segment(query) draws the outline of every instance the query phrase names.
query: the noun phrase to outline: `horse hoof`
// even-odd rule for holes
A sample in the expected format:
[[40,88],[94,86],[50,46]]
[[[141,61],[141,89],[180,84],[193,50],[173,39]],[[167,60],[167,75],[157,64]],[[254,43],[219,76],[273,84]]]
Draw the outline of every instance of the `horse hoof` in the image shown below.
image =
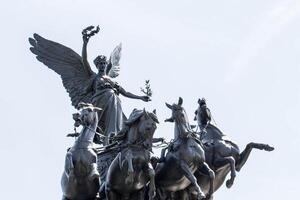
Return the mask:
[[234,181],[231,179],[230,179],[226,181],[226,186],[227,188],[231,188],[233,184]]
[[150,192],[148,193],[149,199],[150,200],[151,200],[155,199],[156,195],[156,192]]
[[266,148],[265,146],[264,150],[269,151],[273,151],[275,148],[268,145],[266,145]]
[[206,198],[205,194],[203,192],[199,192],[201,193],[198,193],[197,198],[197,200],[205,200]]
[[212,195],[208,195],[203,199],[206,200],[212,200],[212,198],[213,200]]
[[100,176],[100,174],[96,173],[94,173],[90,175],[89,178],[91,181],[95,180],[99,180]]

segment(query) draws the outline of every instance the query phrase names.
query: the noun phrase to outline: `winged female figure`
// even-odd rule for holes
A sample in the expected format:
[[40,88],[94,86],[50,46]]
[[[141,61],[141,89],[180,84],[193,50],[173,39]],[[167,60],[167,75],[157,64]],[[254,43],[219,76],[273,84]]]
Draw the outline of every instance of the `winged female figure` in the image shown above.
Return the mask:
[[150,101],[149,96],[139,96],[128,92],[112,79],[119,75],[119,63],[122,47],[120,43],[113,51],[109,59],[107,61],[106,56],[102,55],[97,56],[94,60],[94,64],[98,70],[98,73],[93,72],[87,59],[87,45],[91,37],[99,32],[99,27],[90,26],[82,31],[83,43],[82,52],[82,56],[78,55],[75,51],[63,45],[46,39],[37,34],[33,34],[33,38],[29,38],[29,42],[32,46],[30,49],[33,54],[35,54],[37,59],[51,69],[60,75],[64,86],[70,96],[73,106],[77,109],[80,102],[91,103],[95,106],[103,110],[98,112],[99,117],[99,121],[98,125],[105,136],[104,145],[108,144],[110,134],[119,132],[122,128],[124,119],[126,118],[122,110],[119,94],[132,99],[139,99],[145,101]]

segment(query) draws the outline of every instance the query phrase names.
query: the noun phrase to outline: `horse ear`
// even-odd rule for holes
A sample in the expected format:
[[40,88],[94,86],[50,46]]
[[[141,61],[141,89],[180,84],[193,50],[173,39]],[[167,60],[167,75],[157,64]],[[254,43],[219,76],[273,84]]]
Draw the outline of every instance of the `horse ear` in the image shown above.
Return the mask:
[[73,116],[73,120],[78,120],[80,118],[80,114],[79,113],[75,113],[71,116]]
[[147,120],[149,117],[149,116],[146,110],[145,111],[145,107],[143,110],[143,114]]
[[168,108],[171,109],[172,109],[172,106],[170,104],[166,103],[165,103]]
[[155,108],[152,112],[156,115],[156,110]]
[[198,102],[199,105],[201,101],[201,100],[199,97]]
[[179,96],[178,104],[180,107],[183,103],[183,99],[180,97]]

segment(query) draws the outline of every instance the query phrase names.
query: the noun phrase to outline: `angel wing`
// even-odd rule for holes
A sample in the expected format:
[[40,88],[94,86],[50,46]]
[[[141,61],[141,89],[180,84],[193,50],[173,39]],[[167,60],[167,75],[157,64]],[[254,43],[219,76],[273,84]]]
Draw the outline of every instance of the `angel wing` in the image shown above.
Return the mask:
[[121,57],[122,43],[119,44],[119,45],[115,47],[115,48],[111,54],[108,65],[106,70],[106,74],[112,78],[114,78],[118,76],[120,71],[119,62]]
[[93,81],[96,75],[89,67],[84,67],[81,56],[79,55],[71,49],[65,46],[55,42],[46,39],[36,34],[33,35],[34,38],[29,38],[29,42],[32,46],[30,49],[32,53],[36,55],[37,60],[38,60],[54,71],[60,75],[62,79],[63,85],[69,94],[73,106],[78,109],[78,105],[80,102],[91,103],[92,91],[90,88],[92,88]]

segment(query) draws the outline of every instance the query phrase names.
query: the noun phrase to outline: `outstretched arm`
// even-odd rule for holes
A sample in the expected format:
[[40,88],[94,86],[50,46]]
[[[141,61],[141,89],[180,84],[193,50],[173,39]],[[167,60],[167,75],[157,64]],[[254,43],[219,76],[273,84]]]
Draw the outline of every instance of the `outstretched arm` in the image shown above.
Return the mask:
[[146,102],[150,101],[150,98],[147,96],[139,96],[126,91],[125,89],[120,86],[117,87],[119,87],[118,89],[120,93],[121,94],[126,97],[134,99],[138,99],[142,100]]

